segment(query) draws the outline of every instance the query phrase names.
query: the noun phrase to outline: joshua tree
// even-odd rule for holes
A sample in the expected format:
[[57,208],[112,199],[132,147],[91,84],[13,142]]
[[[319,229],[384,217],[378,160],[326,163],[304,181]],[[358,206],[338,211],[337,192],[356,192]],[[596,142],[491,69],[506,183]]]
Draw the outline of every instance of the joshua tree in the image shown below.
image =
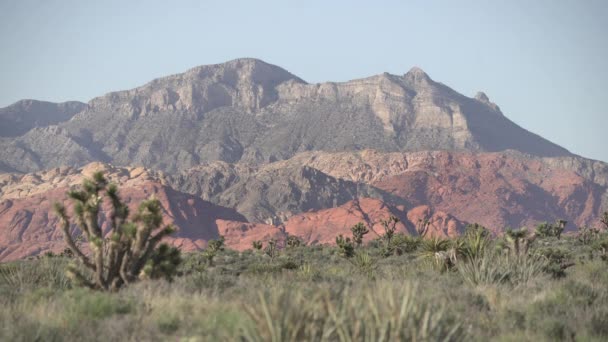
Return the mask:
[[530,236],[528,231],[524,228],[517,230],[508,229],[505,235],[509,250],[510,250],[512,255],[518,257],[527,255],[529,249],[535,238],[535,235]]
[[268,245],[267,246],[264,250],[265,254],[269,256],[272,259],[270,260],[274,260],[275,257],[278,256],[279,251],[278,250],[277,243],[275,239],[272,239],[268,241]]
[[359,222],[351,228],[354,243],[358,246],[361,246],[363,239],[364,235],[368,234],[369,232],[368,228],[361,222]]
[[207,259],[209,265],[213,265],[213,260],[215,257],[219,252],[224,250],[224,244],[225,240],[224,236],[220,236],[217,240],[209,240],[207,247],[204,251],[203,254],[206,259]]
[[389,219],[385,220],[381,220],[380,222],[385,232],[383,236],[383,238],[386,242],[386,246],[389,247],[396,230],[396,225],[399,221],[399,219],[398,218],[394,216],[390,216]]
[[536,235],[542,238],[543,237],[547,237],[551,235],[552,231],[551,224],[550,224],[547,222],[542,222],[536,226],[535,231]]
[[258,251],[262,249],[262,245],[263,246],[261,241],[257,240],[256,240],[252,242],[252,245],[253,249],[258,250]]
[[350,238],[345,238],[340,233],[340,235],[336,237],[336,245],[338,246],[339,250],[339,254],[344,257],[349,258],[353,256],[354,254],[354,245]]
[[553,236],[556,236],[558,239],[559,240],[561,239],[561,235],[564,230],[567,223],[567,221],[560,219],[561,220],[557,220],[555,224],[551,227],[553,228],[552,231]]
[[580,242],[584,245],[588,245],[599,238],[600,236],[600,230],[598,229],[584,226],[578,228],[577,238],[579,242]]
[[286,245],[288,248],[292,248],[301,246],[303,245],[303,241],[300,238],[296,237],[298,236],[288,235],[286,239]]
[[554,224],[550,224],[546,222],[540,223],[542,224],[537,225],[536,229],[535,234],[540,237],[556,237],[561,240],[561,235],[567,223],[567,221],[559,219]]
[[[68,269],[68,275],[77,282],[94,289],[107,290],[116,290],[143,277],[165,277],[169,279],[174,275],[176,267],[181,261],[178,249],[165,245],[157,246],[163,237],[167,236],[176,230],[170,225],[160,228],[162,224],[161,206],[159,201],[153,198],[143,201],[139,206],[137,213],[129,219],[129,210],[126,204],[119,198],[117,185],[109,184],[101,172],[96,172],[91,179],[85,179],[80,189],[69,191],[68,195],[74,205],[73,210],[76,224],[84,236],[93,254],[88,256],[76,243],[77,239],[70,232],[71,223],[65,207],[59,203],[54,204],[55,212],[59,218],[65,242],[76,258],[92,272],[92,280],[72,265]],[[101,205],[105,196],[112,206],[109,222],[109,229],[105,236],[100,225]]]

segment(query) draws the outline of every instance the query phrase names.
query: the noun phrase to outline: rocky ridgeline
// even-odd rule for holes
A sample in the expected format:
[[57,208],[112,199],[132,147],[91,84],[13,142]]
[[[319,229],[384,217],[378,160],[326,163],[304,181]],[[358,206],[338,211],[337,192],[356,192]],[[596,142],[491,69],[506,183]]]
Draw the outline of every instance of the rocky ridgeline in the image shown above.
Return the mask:
[[[29,172],[67,165],[82,166],[95,160],[123,166],[140,165],[153,169],[175,172],[213,161],[240,162],[259,164],[286,159],[305,151],[345,151],[372,149],[387,152],[436,150],[469,151],[500,151],[511,149],[537,156],[569,156],[569,151],[523,129],[507,119],[484,93],[470,99],[433,80],[420,69],[414,68],[403,75],[384,74],[340,83],[309,84],[281,68],[253,59],[239,59],[225,63],[194,68],[184,73],[157,79],[143,86],[130,90],[110,93],[92,100],[85,106],[70,106],[63,118],[47,122],[47,126],[36,125],[37,131],[21,132],[18,136],[0,139],[0,167],[6,171]],[[12,113],[22,107],[13,105]],[[72,108],[81,109],[75,116]],[[9,122],[6,127],[17,126]]]

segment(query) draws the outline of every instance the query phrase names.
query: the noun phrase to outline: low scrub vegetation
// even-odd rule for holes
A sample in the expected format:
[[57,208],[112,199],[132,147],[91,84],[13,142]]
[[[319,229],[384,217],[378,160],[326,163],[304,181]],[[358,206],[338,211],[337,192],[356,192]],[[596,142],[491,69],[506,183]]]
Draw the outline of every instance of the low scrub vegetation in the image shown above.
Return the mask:
[[393,230],[395,219],[384,221],[385,234],[366,244],[361,241],[368,228],[360,224],[352,229],[353,236],[338,236],[337,246],[307,246],[299,239],[290,237],[284,241],[256,241],[250,250],[239,252],[225,248],[222,237],[210,242],[207,250],[182,256],[183,261],[172,272],[173,279],[147,277],[113,292],[99,291],[81,286],[63,271],[79,257],[66,253],[0,265],[0,340],[13,341],[103,340],[268,341],[488,341],[554,341],[558,340],[605,341],[608,337],[608,235],[605,228],[581,228],[578,233],[563,234],[559,229],[540,228],[548,234],[536,234],[526,230],[511,230],[501,237],[494,237],[481,225],[470,225],[458,239],[401,235]]

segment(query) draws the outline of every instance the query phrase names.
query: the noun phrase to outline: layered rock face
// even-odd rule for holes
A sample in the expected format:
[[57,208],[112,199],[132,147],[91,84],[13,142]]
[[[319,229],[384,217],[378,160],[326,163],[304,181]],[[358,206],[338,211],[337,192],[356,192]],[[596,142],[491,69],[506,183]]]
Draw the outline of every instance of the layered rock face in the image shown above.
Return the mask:
[[483,92],[470,99],[433,80],[417,67],[402,75],[384,74],[342,83],[309,84],[281,68],[253,59],[240,59],[221,64],[197,67],[181,74],[160,78],[136,89],[111,93],[84,103],[53,104],[27,100],[0,110],[0,256],[0,260],[11,260],[65,248],[51,209],[53,201],[67,201],[66,191],[97,170],[104,170],[108,178],[121,186],[121,195],[133,205],[154,194],[163,204],[165,223],[174,223],[180,231],[168,241],[187,251],[204,248],[208,240],[224,235],[229,246],[240,250],[250,248],[253,240],[284,239],[287,234],[297,235],[308,243],[333,243],[337,234],[350,235],[350,226],[364,221],[372,232],[365,237],[370,240],[383,233],[379,221],[392,215],[400,218],[399,231],[412,235],[419,220],[429,220],[429,236],[453,236],[459,234],[467,223],[479,222],[500,235],[506,227],[531,226],[541,221],[569,220],[568,229],[597,223],[599,215],[608,208],[608,164],[584,159],[512,123]]
[[373,149],[384,151],[458,150],[477,151],[498,151],[512,149],[538,156],[567,156],[570,152],[519,127],[507,119],[485,95],[468,98],[433,80],[420,69],[415,68],[403,75],[384,74],[342,83],[309,84],[281,68],[253,59],[240,59],[221,64],[198,67],[181,74],[157,79],[139,88],[112,93],[93,99],[67,122],[48,122],[59,126],[48,131],[36,131],[1,140],[2,168],[6,171],[30,172],[64,165],[81,166],[92,161],[103,161],[123,166],[138,165],[171,172],[180,171],[211,161],[242,162],[257,164],[287,159],[298,153],[311,150],[338,151]]
[[370,150],[356,152],[310,152],[297,155],[290,159],[256,167],[215,162],[172,175],[139,167],[123,168],[95,162],[79,169],[67,167],[29,174],[0,174],[0,225],[3,229],[0,258],[6,260],[38,254],[48,250],[59,251],[64,247],[51,207],[54,201],[66,201],[65,192],[97,170],[103,170],[111,181],[121,184],[121,195],[131,203],[136,203],[152,195],[160,199],[165,210],[165,222],[175,224],[180,230],[170,241],[188,251],[204,247],[209,239],[224,235],[229,246],[240,250],[249,248],[254,240],[282,239],[288,234],[299,236],[308,243],[332,243],[338,234],[349,235],[351,226],[362,221],[373,231],[366,237],[371,240],[382,234],[381,220],[393,216],[400,218],[399,230],[407,234],[416,234],[415,226],[421,220],[430,220],[429,236],[454,236],[459,234],[467,223],[479,222],[499,234],[507,227],[531,226],[543,221],[562,219],[569,221],[568,231],[584,225],[597,225],[599,214],[608,208],[608,168],[595,165],[593,177],[557,166],[575,164],[584,169],[572,157],[535,159],[517,152],[486,153],[442,152],[387,153]]

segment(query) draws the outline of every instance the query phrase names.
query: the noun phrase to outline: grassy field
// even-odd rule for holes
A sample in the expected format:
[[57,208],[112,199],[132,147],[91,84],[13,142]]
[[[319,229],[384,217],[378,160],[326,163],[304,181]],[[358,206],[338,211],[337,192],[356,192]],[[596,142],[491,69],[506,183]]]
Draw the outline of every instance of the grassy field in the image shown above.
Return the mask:
[[114,293],[94,291],[74,286],[64,274],[64,269],[73,259],[57,256],[50,256],[0,265],[0,341],[111,340],[115,341],[146,340],[195,341],[239,340],[250,341],[394,341],[399,340],[420,341],[457,340],[476,341],[554,341],[558,340],[603,341],[608,340],[608,263],[605,259],[605,235],[595,235],[587,240],[574,236],[536,238],[527,249],[518,252],[502,238],[490,240],[478,234],[454,240],[419,239],[396,235],[390,242],[379,240],[362,247],[304,246],[287,247],[278,251],[251,250],[240,253],[232,250],[219,251],[211,261],[205,253],[184,254],[179,276],[171,282],[160,280],[142,281]]

